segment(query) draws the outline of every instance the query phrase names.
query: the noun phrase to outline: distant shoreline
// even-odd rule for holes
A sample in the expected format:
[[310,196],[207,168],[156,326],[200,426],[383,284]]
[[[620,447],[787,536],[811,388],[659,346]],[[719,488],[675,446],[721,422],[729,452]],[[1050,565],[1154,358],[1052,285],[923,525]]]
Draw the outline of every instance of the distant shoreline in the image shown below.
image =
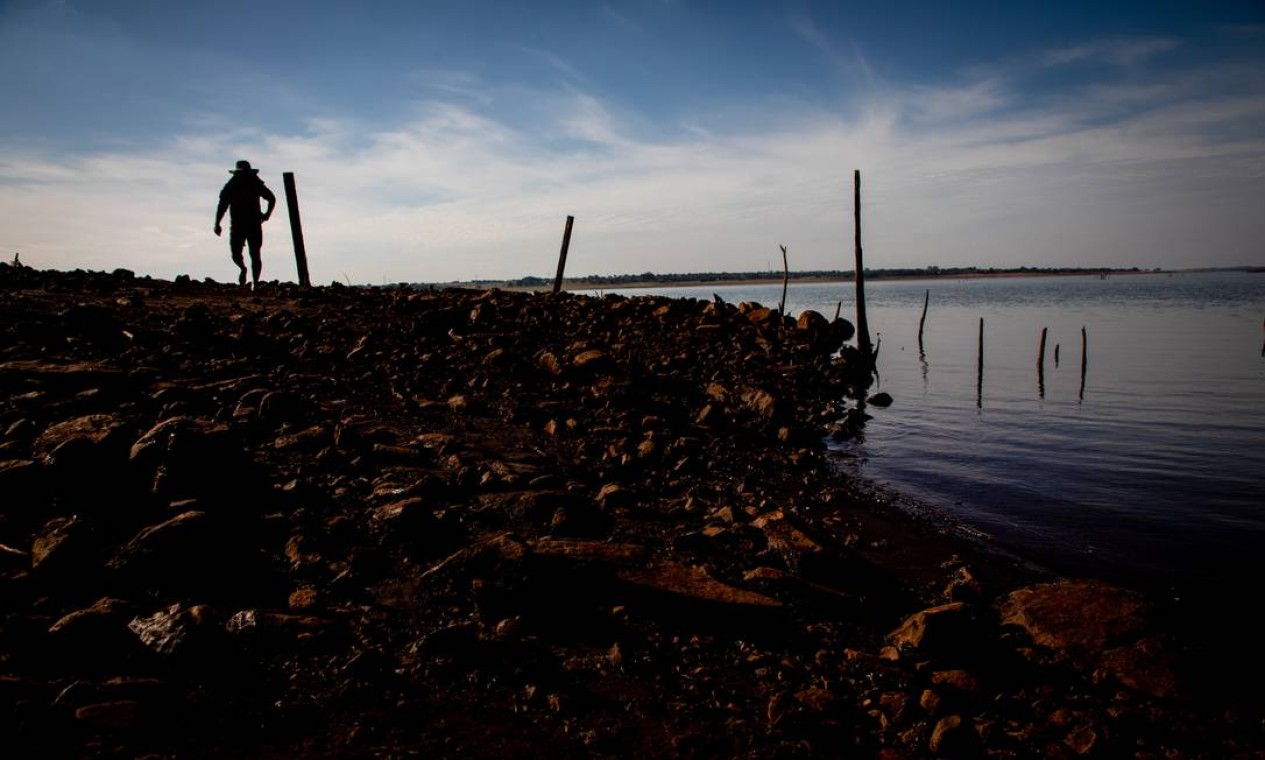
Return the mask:
[[[982,279],[1044,277],[1105,276],[1155,274],[1172,274],[1173,270],[1087,270],[1083,271],[1018,271],[951,273],[870,274],[865,277],[867,282],[884,281],[952,281],[972,279]],[[681,288],[775,285],[782,284],[782,277],[747,277],[731,279],[699,279],[666,281],[642,280],[614,283],[586,283],[564,282],[562,290],[570,292],[606,291]],[[438,283],[436,287],[496,288],[514,292],[536,292],[552,290],[552,285],[526,285],[507,282],[491,283]],[[856,280],[851,276],[791,276],[788,284],[849,284]]]

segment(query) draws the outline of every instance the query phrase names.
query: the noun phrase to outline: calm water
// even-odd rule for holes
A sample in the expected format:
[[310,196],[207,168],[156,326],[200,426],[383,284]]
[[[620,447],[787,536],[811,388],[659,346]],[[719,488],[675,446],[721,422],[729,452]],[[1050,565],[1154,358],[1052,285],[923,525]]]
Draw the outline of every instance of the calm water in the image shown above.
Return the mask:
[[[880,346],[877,387],[896,398],[890,409],[874,409],[863,441],[847,444],[842,452],[852,469],[906,506],[943,513],[996,544],[1063,572],[1084,572],[1184,593],[1261,577],[1258,558],[1265,549],[1265,360],[1262,356],[1265,274],[1217,273],[883,282],[867,283],[870,329]],[[816,309],[830,318],[841,300],[845,317],[856,316],[851,284],[790,285],[788,312]],[[752,300],[777,305],[781,284],[625,291],[710,299],[714,292],[729,302]],[[1043,385],[1036,369],[1041,328],[1048,328]],[[984,372],[978,385],[977,351],[980,318],[984,320]],[[931,292],[921,354],[917,332],[924,295]],[[1082,326],[1087,338],[1086,374],[1081,378]]]

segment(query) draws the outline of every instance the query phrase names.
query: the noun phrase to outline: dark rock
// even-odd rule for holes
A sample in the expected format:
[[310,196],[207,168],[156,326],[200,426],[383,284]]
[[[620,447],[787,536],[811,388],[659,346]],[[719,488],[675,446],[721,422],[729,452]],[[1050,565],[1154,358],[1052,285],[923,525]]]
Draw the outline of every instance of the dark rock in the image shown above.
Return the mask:
[[313,452],[319,451],[333,445],[334,441],[332,431],[327,427],[319,424],[294,433],[278,435],[274,440],[273,448],[278,451],[290,451]]
[[225,619],[210,606],[178,603],[150,614],[134,616],[128,623],[129,629],[140,643],[162,662],[165,672],[181,682],[216,683],[238,682],[234,688],[250,688],[254,678],[249,672],[250,667],[228,632]]
[[928,749],[933,756],[952,758],[978,757],[976,738],[971,726],[960,715],[951,715],[940,719],[933,728],[928,743]]
[[165,420],[146,432],[131,446],[130,460],[138,475],[154,495],[164,500],[201,499],[204,509],[214,509],[217,515],[245,519],[256,517],[258,506],[250,502],[264,490],[263,481],[257,465],[245,454],[241,441],[227,426],[207,420],[176,417]]
[[335,644],[344,637],[347,631],[334,620],[328,618],[267,609],[249,609],[239,611],[230,616],[225,625],[226,630],[245,646],[255,650],[284,651],[294,646],[300,639],[315,643]]
[[213,557],[214,549],[208,539],[213,535],[206,513],[194,510],[182,513],[164,522],[145,528],[122,547],[108,563],[111,568],[131,570],[136,573],[167,578],[171,574],[192,576],[204,571],[206,565]]
[[309,401],[298,394],[286,391],[272,391],[263,396],[259,403],[259,416],[262,421],[274,425],[285,424],[299,425],[306,421],[311,405]]
[[211,599],[233,598],[243,600],[284,598],[284,582],[266,563],[256,543],[258,536],[242,527],[215,521],[204,512],[191,510],[158,524],[145,528],[119,549],[107,563],[123,581],[159,594],[180,596],[194,594]]
[[1031,636],[1033,643],[1050,649],[1093,652],[1124,641],[1147,629],[1146,604],[1136,593],[1098,581],[1072,580],[1026,587],[1012,592],[998,602],[1001,623],[1021,627]]
[[[12,506],[17,499],[34,499],[36,494],[41,492],[43,488],[43,469],[32,460],[5,460],[0,462],[0,494],[5,494],[5,499]],[[10,506],[3,511],[12,513],[18,511]]]
[[252,388],[240,396],[233,410],[233,419],[241,421],[249,421],[257,419],[260,415],[260,404],[263,398],[272,392],[266,388]]
[[126,731],[136,729],[142,724],[143,711],[141,703],[133,700],[121,700],[87,705],[75,710],[74,715],[77,720],[97,730],[108,731]]
[[1177,657],[1170,642],[1158,636],[1149,636],[1132,644],[1104,651],[1098,660],[1099,668],[1095,675],[1100,678],[1110,677],[1129,688],[1150,696],[1163,698],[1172,696],[1178,693],[1180,685],[1175,669]]
[[983,587],[967,567],[958,567],[942,594],[948,601],[969,602],[977,602],[983,595]]
[[965,603],[956,602],[925,609],[910,616],[888,636],[889,642],[899,650],[913,650],[928,655],[952,659],[969,658],[987,649],[996,638],[986,627],[977,609]]
[[127,676],[115,676],[100,680],[77,680],[62,690],[54,702],[55,706],[68,708],[73,710],[86,705],[126,700],[155,705],[172,700],[176,697],[170,685],[159,678]]
[[205,605],[186,606],[180,602],[150,615],[133,617],[128,623],[128,628],[144,645],[158,654],[168,657],[177,655],[197,646],[199,637],[206,638],[209,632],[219,630],[221,625],[211,608]]
[[836,345],[840,345],[852,339],[855,334],[855,326],[849,321],[842,318],[836,318],[831,322],[830,327],[831,336]]
[[103,598],[90,607],[67,614],[54,623],[48,631],[56,660],[50,664],[55,668],[98,673],[117,672],[144,657],[145,651],[127,627],[134,608],[130,603],[117,599]]
[[21,550],[4,544],[0,544],[0,573],[13,569],[29,567],[32,561],[30,553]]
[[81,303],[71,307],[61,314],[63,328],[69,335],[102,347],[113,347],[121,345],[125,342],[122,325],[118,321],[114,313],[106,307],[94,304]]
[[530,548],[537,556],[563,558],[577,562],[594,562],[622,566],[641,566],[648,555],[647,549],[639,545],[580,540],[558,539],[543,539],[529,543]]
[[551,516],[549,527],[550,535],[556,538],[594,538],[608,535],[614,524],[614,520],[609,513],[596,504],[579,500],[557,506]]
[[829,328],[829,323],[824,316],[818,312],[811,310],[803,310],[797,319],[796,324],[796,331],[805,335],[811,339],[818,336]]
[[42,577],[55,577],[69,579],[84,573],[88,573],[100,566],[105,545],[100,533],[86,520],[75,517],[61,517],[50,520],[34,534],[31,551],[31,567]]
[[781,602],[765,595],[732,586],[716,580],[703,568],[686,566],[675,563],[659,563],[645,568],[627,568],[618,572],[618,577],[627,583],[684,598],[697,602],[739,606],[753,609],[782,607]]
[[619,483],[606,483],[599,491],[595,499],[604,509],[616,509],[630,507],[634,502],[635,498],[632,491]]
[[115,415],[95,414],[75,418],[49,427],[34,441],[33,450],[36,457],[51,469],[50,481],[58,491],[79,498],[99,493],[106,489],[118,489],[125,481],[128,440],[131,434],[130,428]]

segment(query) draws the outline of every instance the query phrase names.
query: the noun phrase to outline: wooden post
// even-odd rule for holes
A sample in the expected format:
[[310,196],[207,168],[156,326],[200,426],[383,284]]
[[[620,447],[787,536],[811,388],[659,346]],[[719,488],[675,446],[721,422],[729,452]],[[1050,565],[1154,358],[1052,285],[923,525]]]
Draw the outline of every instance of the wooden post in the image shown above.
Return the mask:
[[1081,379],[1078,399],[1083,400],[1085,386],[1085,382],[1087,370],[1087,338],[1086,329],[1083,325],[1081,332],[1082,336],[1081,369]]
[[859,170],[854,170],[854,212],[855,234],[854,242],[855,258],[855,278],[857,305],[857,330],[859,347],[867,362],[873,367],[872,345],[870,339],[866,314],[864,291],[863,259],[861,237],[861,179]]
[[291,228],[294,252],[296,261],[299,283],[303,288],[311,286],[302,231],[294,172],[283,172],[283,182]]
[[567,215],[557,271],[552,293],[556,294],[561,290],[571,235],[574,218],[573,216]]
[[785,308],[787,289],[789,277],[789,271],[787,255],[787,245],[780,245],[784,266],[784,274],[782,295],[779,310],[779,317],[785,318]]
[[981,316],[979,320],[979,330],[977,360],[977,408],[982,408],[982,381],[984,361],[983,359],[984,339],[984,320]]
[[1038,374],[1039,397],[1044,399],[1044,365],[1048,328],[1043,327],[1040,339],[1037,364]]
[[[842,304],[842,301],[838,301],[837,304],[836,311],[834,316],[834,320],[838,320],[840,316]],[[1263,348],[1263,353],[1265,353],[1265,348]]]
[[929,301],[929,289],[927,289],[924,298],[924,305],[919,325],[918,341],[920,356],[924,354],[923,338],[924,328]]

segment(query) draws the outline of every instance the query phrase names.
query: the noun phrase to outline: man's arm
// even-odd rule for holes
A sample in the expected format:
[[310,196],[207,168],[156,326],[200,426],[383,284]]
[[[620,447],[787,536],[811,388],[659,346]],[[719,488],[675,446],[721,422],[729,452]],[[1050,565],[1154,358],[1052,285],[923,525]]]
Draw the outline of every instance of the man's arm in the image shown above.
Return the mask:
[[276,202],[275,194],[271,190],[261,183],[260,196],[267,202],[267,206],[262,216],[262,221],[267,221],[270,217]]
[[229,206],[229,201],[225,195],[221,194],[217,207],[215,219],[214,232],[219,237],[222,233],[221,221]]

